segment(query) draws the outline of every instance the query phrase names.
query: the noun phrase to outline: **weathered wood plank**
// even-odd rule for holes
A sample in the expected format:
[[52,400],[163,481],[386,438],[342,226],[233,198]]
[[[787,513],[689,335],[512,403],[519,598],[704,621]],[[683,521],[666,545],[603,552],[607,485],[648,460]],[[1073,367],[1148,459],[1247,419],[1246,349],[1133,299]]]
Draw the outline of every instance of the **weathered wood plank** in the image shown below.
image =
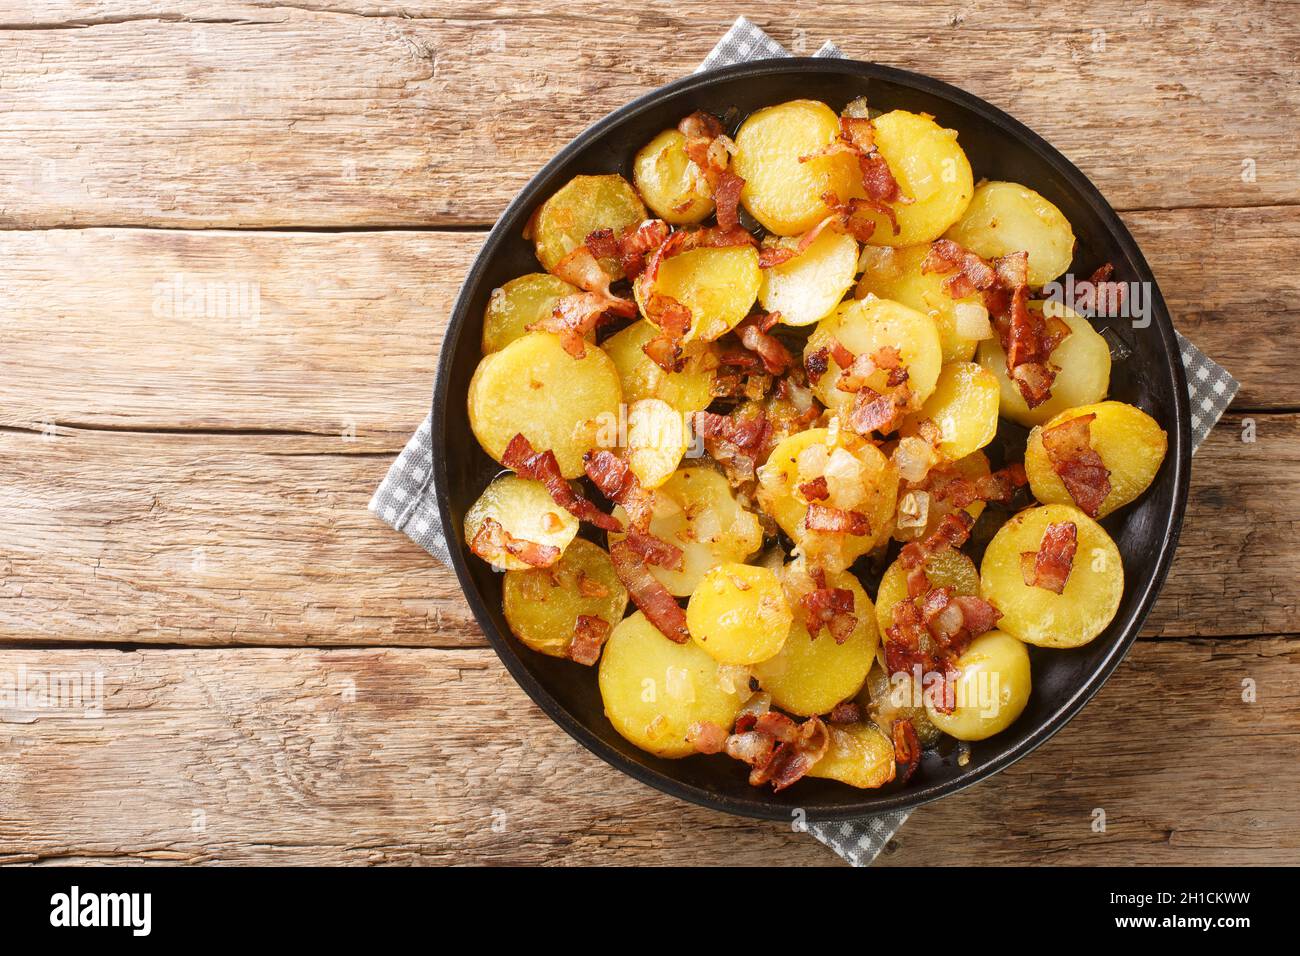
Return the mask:
[[[5,12],[0,33],[0,107],[7,119],[0,133],[0,225],[24,228],[58,225],[319,226],[481,224],[491,221],[520,187],[562,144],[608,111],[695,68],[733,16],[707,0],[643,4],[628,10],[526,0],[486,14],[480,4],[321,2],[322,12],[258,3],[47,0]],[[747,14],[793,50],[809,54],[828,37],[853,54],[947,79],[1013,112],[1077,162],[1119,208],[1297,203],[1300,151],[1286,118],[1300,109],[1294,66],[1300,31],[1286,4],[1231,2],[1135,5],[1113,0],[1068,0],[1051,6],[983,0],[956,8],[936,0],[874,4],[869,17],[851,0],[792,9],[783,0],[753,0]],[[1242,182],[1246,161],[1253,161],[1253,181]]]
[[[489,651],[0,651],[0,675],[103,674],[103,718],[0,711],[0,859],[9,862],[740,864],[834,864],[830,852],[788,825],[740,820],[682,804],[618,774],[581,749],[526,699]],[[1211,864],[1296,863],[1300,858],[1300,773],[1293,758],[1300,697],[1290,676],[1300,659],[1294,641],[1265,639],[1226,643],[1142,642],[1101,693],[1057,738],[1002,775],[916,813],[884,860],[893,863],[1113,863],[1119,852],[1128,863]],[[1241,702],[1242,680],[1254,680],[1259,703]],[[1090,830],[1096,806],[1106,810],[1107,833]]]
[[[0,641],[185,643],[199,645],[269,644],[482,646],[481,635],[450,572],[364,511],[369,496],[389,464],[389,457],[351,454],[349,444],[334,438],[252,435],[165,435],[72,430],[50,438],[27,432],[0,432]],[[1300,415],[1270,415],[1257,417],[1255,443],[1244,443],[1241,417],[1229,416],[1196,457],[1190,504],[1178,557],[1145,633],[1163,637],[1253,635],[1295,632],[1299,613],[1300,554],[1293,545],[1300,530]]]
[[[435,357],[459,283],[482,241],[481,234],[452,232],[292,233],[114,229],[0,232],[0,324],[6,344],[0,355],[0,425],[39,429],[46,423],[143,429],[255,429],[355,435],[356,449],[397,451],[429,405]],[[1300,258],[1300,218],[1287,208],[1134,212],[1126,216],[1154,268],[1178,326],[1207,352],[1227,364],[1244,384],[1238,401],[1252,408],[1300,406],[1300,368],[1287,357],[1300,343],[1300,279],[1277,263]]]

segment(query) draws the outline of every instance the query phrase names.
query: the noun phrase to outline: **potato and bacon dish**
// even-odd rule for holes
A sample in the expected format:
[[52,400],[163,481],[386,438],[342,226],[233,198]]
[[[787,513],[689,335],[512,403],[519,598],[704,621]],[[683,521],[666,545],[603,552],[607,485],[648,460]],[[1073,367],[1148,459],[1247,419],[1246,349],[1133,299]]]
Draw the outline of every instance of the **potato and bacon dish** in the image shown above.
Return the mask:
[[[1015,723],[1032,695],[1030,649],[1084,646],[1104,631],[1120,605],[1125,575],[1119,550],[1099,520],[1136,500],[1152,483],[1166,455],[1166,433],[1141,409],[1108,399],[1111,351],[1087,318],[1041,292],[1072,265],[1073,227],[1056,206],[1024,184],[977,181],[955,134],[927,115],[797,100],[755,111],[729,136],[717,117],[698,111],[653,138],[630,161],[631,181],[618,174],[577,176],[538,207],[525,230],[542,269],[494,290],[483,321],[482,358],[468,390],[468,420],[483,450],[505,468],[465,516],[464,534],[471,551],[503,572],[504,615],[515,636],[531,650],[594,667],[610,724],[634,745],[665,759],[719,753],[748,764],[750,783],[784,789],[806,775],[867,789],[910,777],[927,747],[988,738]],[[1106,265],[1090,281],[1108,282]]]

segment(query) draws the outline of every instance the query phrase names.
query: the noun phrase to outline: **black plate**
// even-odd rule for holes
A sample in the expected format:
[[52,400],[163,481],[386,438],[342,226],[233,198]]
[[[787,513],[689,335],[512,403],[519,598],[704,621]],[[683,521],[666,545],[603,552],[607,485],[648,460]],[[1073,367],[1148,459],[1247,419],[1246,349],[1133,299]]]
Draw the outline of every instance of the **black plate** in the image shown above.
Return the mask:
[[[1150,269],[1124,225],[1093,185],[1064,157],[1021,123],[968,93],[924,76],[872,64],[830,59],[783,59],[744,64],[682,79],[617,110],[577,137],[528,183],[494,227],[469,272],[453,310],[440,358],[432,407],[438,503],[456,573],[479,623],[511,674],[542,709],[591,752],[644,783],[694,803],[755,818],[788,819],[801,808],[811,820],[837,819],[914,807],[973,784],[1023,757],[1062,727],[1100,687],[1125,654],[1152,606],[1172,560],[1187,498],[1191,448],[1187,389],[1174,330]],[[576,174],[620,172],[630,179],[631,157],[648,139],[698,108],[732,119],[793,98],[817,98],[837,109],[864,94],[873,108],[927,112],[957,132],[977,177],[1013,180],[1034,188],[1059,207],[1072,224],[1078,241],[1072,272],[1083,278],[1104,261],[1114,263],[1116,280],[1150,284],[1153,322],[1140,330],[1126,320],[1098,320],[1133,353],[1113,366],[1110,395],[1150,412],[1169,434],[1169,454],[1152,487],[1133,505],[1105,521],[1125,560],[1125,591],[1119,611],[1107,631],[1083,648],[1061,652],[1031,648],[1034,686],[1026,711],[1006,732],[970,746],[969,762],[960,767],[952,753],[929,752],[911,782],[866,792],[826,780],[806,779],[781,794],[748,786],[746,766],[722,756],[664,760],[642,752],[617,734],[604,716],[594,670],[531,652],[511,636],[501,610],[501,577],[464,547],[462,517],[500,467],[481,451],[469,427],[466,406],[467,385],[478,362],[483,312],[491,290],[518,275],[539,270],[531,246],[521,238],[525,222],[535,207]]]

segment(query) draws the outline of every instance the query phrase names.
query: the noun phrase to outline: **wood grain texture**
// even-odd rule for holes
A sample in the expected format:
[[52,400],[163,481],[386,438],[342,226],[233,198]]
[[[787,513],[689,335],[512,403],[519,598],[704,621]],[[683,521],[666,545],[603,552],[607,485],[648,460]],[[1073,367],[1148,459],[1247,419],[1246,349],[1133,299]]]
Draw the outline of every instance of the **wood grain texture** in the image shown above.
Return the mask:
[[[831,853],[785,824],[745,821],[682,804],[624,777],[580,748],[525,698],[488,650],[30,652],[0,650],[0,675],[102,674],[105,704],[102,719],[0,710],[0,861],[14,862],[399,863],[832,864]],[[1300,863],[1300,773],[1294,760],[1300,695],[1291,677],[1300,658],[1296,643],[1277,639],[1251,643],[1141,642],[1101,693],[1057,738],[1000,776],[918,812],[883,859],[890,863],[1126,863],[1211,864]],[[1241,767],[1241,754],[1270,769],[1268,788]],[[1242,703],[1242,680],[1254,680],[1259,702]],[[1090,830],[1096,806],[1106,811],[1106,834]]]
[[[120,229],[0,231],[0,296],[5,347],[0,353],[0,425],[40,429],[45,423],[140,429],[257,429],[354,436],[357,449],[397,452],[429,406],[435,358],[460,281],[483,240],[477,232],[366,232],[337,234]],[[1154,269],[1177,326],[1243,381],[1238,403],[1257,408],[1300,406],[1300,369],[1288,356],[1300,346],[1300,277],[1277,264],[1300,258],[1300,215],[1290,208],[1131,212],[1125,217]]]
[[[1065,0],[1046,9],[1028,2],[888,2],[865,10],[852,0],[792,8],[785,0],[757,0],[731,10],[710,0],[648,2],[626,10],[532,0],[487,9],[479,3],[332,1],[299,4],[136,0],[43,0],[2,15],[0,107],[7,119],[0,133],[0,224],[24,228],[60,225],[325,226],[480,224],[492,221],[519,187],[564,143],[606,112],[694,69],[741,9],[793,51],[811,54],[826,39],[836,40],[848,54],[926,73],[956,84],[1015,114],[1074,160],[1119,208],[1294,204],[1300,201],[1300,148],[1286,119],[1300,109],[1292,65],[1300,49],[1300,27],[1287,4],[1252,2],[1129,4],[1114,0]],[[1242,182],[1246,160],[1254,161],[1254,182]]]
[[[28,432],[0,432],[0,641],[178,643],[215,646],[240,644],[482,646],[484,640],[451,573],[365,511],[370,494],[387,468],[389,457],[353,453],[339,438],[254,435],[185,435],[69,430],[52,438]],[[1300,533],[1300,414],[1259,416],[1253,444],[1242,442],[1242,418],[1229,415],[1195,458],[1190,504],[1175,563],[1144,634],[1163,637],[1264,635],[1294,632],[1300,609],[1300,553],[1293,544]]]

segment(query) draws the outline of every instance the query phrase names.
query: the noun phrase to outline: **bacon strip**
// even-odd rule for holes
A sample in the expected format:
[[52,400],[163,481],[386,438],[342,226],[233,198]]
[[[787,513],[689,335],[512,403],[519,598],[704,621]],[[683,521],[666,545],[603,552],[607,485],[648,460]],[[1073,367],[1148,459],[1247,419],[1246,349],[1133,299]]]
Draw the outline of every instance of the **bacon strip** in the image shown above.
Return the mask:
[[997,274],[993,267],[979,256],[966,250],[955,242],[945,239],[940,239],[933,242],[922,264],[922,274],[935,273],[948,275],[942,282],[942,287],[952,299],[966,298],[978,291],[993,289],[997,282]]
[[729,735],[725,729],[710,721],[701,721],[693,724],[687,729],[686,739],[699,753],[710,754],[720,753],[724,748]]
[[1010,504],[1017,490],[1027,484],[1027,476],[1021,463],[1013,463],[998,471],[972,478],[966,477],[950,465],[941,465],[928,472],[924,487],[936,500],[948,502],[955,508],[963,509],[978,501],[1003,504]]
[[737,325],[735,331],[744,347],[759,356],[767,373],[774,375],[783,374],[794,362],[793,357],[783,344],[769,333],[780,319],[780,313],[775,313],[751,315]]
[[919,765],[922,753],[920,743],[911,719],[903,718],[894,722],[892,729],[892,737],[896,761],[900,769],[897,776],[901,783],[906,783],[915,772]]
[[911,405],[911,390],[904,385],[891,392],[882,394],[865,385],[856,392],[854,403],[845,422],[848,428],[861,436],[869,436],[872,431],[890,432],[896,430]]
[[546,488],[555,502],[576,517],[606,531],[620,532],[623,526],[617,519],[603,512],[590,501],[578,494],[562,475],[552,450],[535,451],[523,433],[517,433],[509,443],[502,457],[502,464],[516,472],[519,476],[541,482]]
[[933,555],[949,548],[959,548],[967,541],[975,520],[966,511],[957,511],[947,515],[941,520],[933,533],[920,541],[910,542],[902,548],[899,557],[903,567],[910,570],[922,567]]
[[546,545],[514,537],[499,522],[492,518],[486,518],[469,543],[473,552],[489,562],[493,561],[504,552],[533,567],[550,567],[561,557],[561,549],[551,545]]
[[603,618],[581,614],[576,617],[573,637],[568,650],[568,655],[573,661],[588,666],[594,665],[599,658],[601,650],[611,631],[611,625]]
[[691,639],[684,611],[664,585],[654,575],[626,539],[612,543],[610,547],[611,562],[618,577],[627,589],[632,600],[645,615],[648,621],[669,639],[682,645]]
[[823,501],[829,498],[829,490],[827,481],[824,475],[798,485],[801,495],[808,501]]
[[683,570],[684,555],[681,549],[652,535],[633,528],[629,530],[626,540],[629,548],[647,563],[677,571]]
[[644,270],[646,255],[666,241],[670,234],[670,227],[662,219],[648,219],[637,225],[632,225],[617,233],[611,227],[588,234],[584,244],[596,258],[616,258],[628,278],[633,279]]
[[840,509],[814,501],[809,503],[804,522],[805,530],[848,534],[856,536],[864,536],[871,533],[871,527],[868,518],[859,512]]
[[775,791],[783,790],[799,780],[821,760],[829,747],[829,732],[820,718],[813,716],[798,724],[784,715],[769,711],[756,719],[753,729],[734,733],[727,739],[725,748],[728,755],[747,763],[752,767],[748,782],[755,787],[771,783]]
[[830,632],[836,644],[842,644],[850,638],[857,625],[857,620],[854,614],[855,600],[852,590],[822,586],[802,595],[799,600],[806,628],[814,641],[824,626]]
[[1070,419],[1058,425],[1042,430],[1041,439],[1050,464],[1079,508],[1091,517],[1096,518],[1112,487],[1109,479],[1110,473],[1103,460],[1090,444],[1090,426],[1096,415],[1091,413]]
[[625,509],[632,528],[646,533],[653,515],[654,496],[640,485],[625,460],[607,450],[588,452],[584,457],[584,468],[586,473],[602,494]]
[[862,720],[862,712],[858,704],[852,701],[847,701],[839,703],[833,708],[828,717],[830,723],[856,723]]
[[1073,563],[1077,548],[1077,525],[1073,522],[1059,522],[1048,524],[1037,552],[1025,552],[1021,554],[1021,569],[1024,582],[1028,587],[1039,587],[1061,595],[1064,591]]
[[725,230],[739,225],[738,210],[739,200],[745,181],[730,169],[730,154],[735,145],[724,133],[722,125],[713,115],[703,111],[696,111],[679,122],[678,130],[685,137],[684,150],[688,157],[700,170],[711,191],[716,209],[718,226]]

